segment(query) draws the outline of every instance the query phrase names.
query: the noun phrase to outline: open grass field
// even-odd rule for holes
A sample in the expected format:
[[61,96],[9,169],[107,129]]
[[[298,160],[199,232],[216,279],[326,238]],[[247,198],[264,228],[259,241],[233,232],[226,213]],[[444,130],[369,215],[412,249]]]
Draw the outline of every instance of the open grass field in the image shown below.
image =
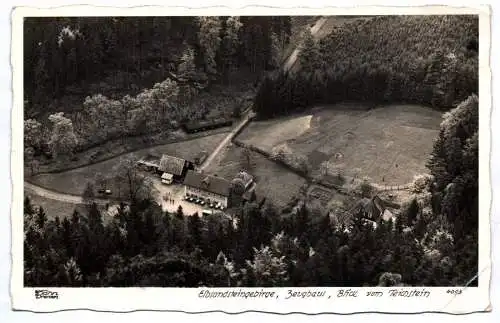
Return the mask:
[[118,166],[124,160],[129,160],[136,161],[148,154],[159,155],[168,154],[186,159],[191,160],[202,150],[209,152],[215,148],[226,135],[226,133],[222,133],[214,135],[203,137],[191,140],[169,144],[157,146],[125,154],[118,157],[94,164],[61,173],[45,174],[40,174],[28,179],[35,184],[45,188],[64,193],[80,195],[85,189],[87,182],[95,183],[97,179],[104,178],[108,180],[110,189],[115,193],[118,191],[114,189],[114,179]]
[[[29,196],[31,203],[35,208],[42,207],[44,210],[48,219],[51,220],[57,217],[61,220],[68,217],[71,217],[74,211],[78,211],[80,215],[86,216],[87,214],[86,206],[83,204],[77,204],[49,199],[45,197],[40,196],[29,191],[25,190],[25,196]],[[108,223],[114,218],[108,214],[104,205],[98,205],[104,224]],[[111,207],[109,210],[112,211]]]
[[[265,197],[279,207],[283,207],[294,197],[299,194],[300,190],[306,183],[304,179],[281,166],[267,159],[258,153],[250,152],[250,158],[251,166],[248,172],[254,176],[256,183],[256,194],[258,198]],[[243,149],[233,144],[231,145],[215,159],[206,171],[209,173],[231,180],[241,169],[246,169],[246,162],[242,155]]]
[[306,156],[313,172],[318,172],[321,164],[328,161],[330,173],[340,173],[345,176],[361,178],[367,176],[372,182],[390,185],[404,184],[410,182],[415,174],[427,172],[425,165],[432,148],[434,139],[438,136],[441,112],[425,107],[410,105],[394,105],[378,107],[370,110],[366,105],[343,104],[315,109],[306,116],[288,117],[252,123],[238,136],[238,140],[270,152],[274,146],[285,143],[293,152]]
[[37,208],[42,207],[47,215],[48,219],[53,219],[58,216],[61,220],[66,217],[71,217],[75,208],[81,214],[85,213],[85,206],[82,204],[76,204],[54,200],[45,198],[25,190],[25,196],[29,197],[32,205]]

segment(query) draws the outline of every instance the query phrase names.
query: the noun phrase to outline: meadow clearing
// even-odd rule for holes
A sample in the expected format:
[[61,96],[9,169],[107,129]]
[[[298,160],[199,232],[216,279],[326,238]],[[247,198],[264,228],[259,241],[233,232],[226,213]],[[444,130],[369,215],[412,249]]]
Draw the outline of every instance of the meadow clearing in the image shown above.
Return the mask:
[[85,210],[85,205],[81,204],[77,204],[49,199],[35,194],[29,190],[25,190],[24,196],[29,198],[32,204],[35,208],[42,207],[46,214],[48,219],[53,219],[58,216],[61,220],[66,217],[71,217],[75,210],[82,214]]
[[293,153],[306,157],[313,173],[319,173],[321,164],[328,162],[328,172],[335,174],[340,173],[347,177],[368,178],[373,182],[388,185],[399,185],[409,183],[415,174],[428,172],[425,165],[432,148],[434,140],[437,136],[442,118],[440,112],[430,108],[414,105],[399,105],[379,106],[372,109],[360,104],[339,104],[330,106],[319,107],[306,114],[263,121],[252,122],[237,138],[241,142],[255,146],[270,153],[276,146],[286,144]]
[[243,153],[244,149],[232,144],[222,151],[206,170],[209,173],[231,180],[239,171],[244,169],[254,176],[256,187],[255,191],[258,199],[265,197],[268,200],[272,202],[278,207],[282,208],[295,197],[300,194],[302,188],[306,186],[306,180],[280,165],[255,152],[249,152],[250,156],[250,168]]

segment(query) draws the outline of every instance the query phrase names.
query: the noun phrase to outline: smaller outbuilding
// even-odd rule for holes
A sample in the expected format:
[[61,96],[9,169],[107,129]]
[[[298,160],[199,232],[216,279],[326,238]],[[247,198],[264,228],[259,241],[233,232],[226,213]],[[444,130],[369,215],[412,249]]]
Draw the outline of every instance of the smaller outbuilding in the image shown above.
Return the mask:
[[242,179],[241,180],[244,186],[245,191],[246,191],[251,187],[254,182],[254,180],[253,176],[242,170],[236,176],[236,178]]
[[221,118],[217,118],[219,119],[208,120],[204,120],[196,121],[185,123],[182,126],[187,133],[193,133],[215,129],[223,127],[228,127],[232,125],[233,121],[231,119]]
[[163,184],[167,184],[168,185],[173,183],[173,174],[167,173],[163,173],[161,177],[161,180]]
[[162,182],[166,184],[170,184],[176,181],[182,181],[186,175],[188,170],[195,168],[192,164],[184,159],[164,154],[161,158],[158,169],[159,172],[162,173]]

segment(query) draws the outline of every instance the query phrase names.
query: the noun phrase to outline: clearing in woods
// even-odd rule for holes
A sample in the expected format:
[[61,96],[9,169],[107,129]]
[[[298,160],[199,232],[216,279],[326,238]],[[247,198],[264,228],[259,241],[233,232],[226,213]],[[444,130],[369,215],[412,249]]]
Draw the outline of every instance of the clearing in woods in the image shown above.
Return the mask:
[[[48,219],[52,220],[58,217],[61,221],[65,218],[71,219],[74,211],[77,211],[80,215],[84,216],[88,216],[88,211],[87,206],[82,203],[78,204],[70,203],[47,198],[36,194],[32,192],[27,188],[24,193],[24,196],[29,198],[36,212],[40,206],[42,207]],[[101,213],[103,221],[106,224],[110,222],[113,218],[112,214],[114,210],[112,206],[108,208],[104,205],[98,204],[98,208]],[[114,207],[116,208],[116,204]]]
[[244,158],[244,149],[232,144],[222,151],[206,170],[207,172],[221,177],[230,180],[241,170],[245,170],[254,176],[255,182],[257,183],[255,192],[258,199],[265,198],[281,208],[286,206],[292,199],[300,194],[301,188],[306,185],[306,180],[278,164],[257,153],[249,151],[249,159]]
[[328,162],[328,171],[332,174],[340,173],[347,177],[367,177],[373,182],[389,185],[399,185],[411,182],[415,174],[428,172],[425,165],[439,131],[439,126],[442,119],[442,113],[430,108],[414,105],[396,105],[382,106],[371,109],[361,104],[337,104],[337,105],[313,109],[310,116],[286,117],[264,121],[252,122],[240,135],[237,139],[243,142],[257,147],[269,152],[278,145],[286,143],[294,153],[306,156],[313,172],[319,173],[321,163]]
[[32,204],[36,210],[40,207],[42,207],[49,220],[51,220],[58,216],[61,220],[67,217],[71,217],[75,209],[81,214],[85,214],[85,205],[81,204],[76,204],[49,199],[40,196],[33,193],[26,189],[24,196],[29,198]]

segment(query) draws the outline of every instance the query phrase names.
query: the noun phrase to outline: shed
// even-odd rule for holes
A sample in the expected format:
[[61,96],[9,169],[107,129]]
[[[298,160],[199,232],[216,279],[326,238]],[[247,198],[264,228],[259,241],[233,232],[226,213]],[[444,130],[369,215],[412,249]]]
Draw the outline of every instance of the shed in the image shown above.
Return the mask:
[[246,191],[249,187],[250,187],[253,182],[253,176],[244,171],[240,171],[237,175],[236,178],[240,178],[243,182]]
[[173,181],[173,175],[169,173],[163,173],[161,177],[162,183],[167,184],[171,184]]

